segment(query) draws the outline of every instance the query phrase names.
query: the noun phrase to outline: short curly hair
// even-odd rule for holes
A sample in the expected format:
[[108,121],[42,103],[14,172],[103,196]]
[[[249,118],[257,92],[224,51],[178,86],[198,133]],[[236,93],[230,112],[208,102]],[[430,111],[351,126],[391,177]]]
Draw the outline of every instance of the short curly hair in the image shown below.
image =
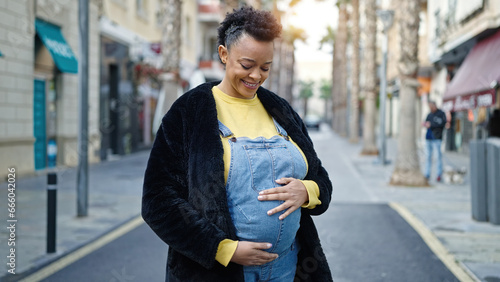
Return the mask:
[[218,45],[223,45],[229,50],[241,37],[245,33],[251,36],[256,40],[269,42],[280,36],[282,28],[281,24],[277,20],[269,11],[257,10],[248,6],[244,6],[236,10],[236,9],[231,13],[227,14],[225,19],[221,23],[218,29]]

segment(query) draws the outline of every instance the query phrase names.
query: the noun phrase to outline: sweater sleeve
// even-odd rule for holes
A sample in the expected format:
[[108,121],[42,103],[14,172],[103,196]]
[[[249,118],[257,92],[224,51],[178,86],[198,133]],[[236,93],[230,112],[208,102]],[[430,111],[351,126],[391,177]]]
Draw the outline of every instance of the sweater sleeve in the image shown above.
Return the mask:
[[224,240],[220,242],[218,248],[216,256],[216,260],[223,265],[226,266],[228,265],[231,259],[235,252],[238,245],[238,241],[236,241],[228,239],[224,239]]
[[214,224],[201,215],[188,199],[187,160],[184,143],[183,145],[185,122],[178,107],[174,104],[171,109],[163,119],[154,142],[145,173],[142,200],[142,216],[151,229],[171,248],[208,269],[213,267],[219,243],[228,236]]
[[320,202],[319,197],[320,191],[318,186],[314,181],[310,180],[301,180],[301,181],[304,185],[306,188],[308,195],[308,202],[304,203],[301,207],[303,208],[312,209],[316,207],[317,205],[321,205],[321,200]]

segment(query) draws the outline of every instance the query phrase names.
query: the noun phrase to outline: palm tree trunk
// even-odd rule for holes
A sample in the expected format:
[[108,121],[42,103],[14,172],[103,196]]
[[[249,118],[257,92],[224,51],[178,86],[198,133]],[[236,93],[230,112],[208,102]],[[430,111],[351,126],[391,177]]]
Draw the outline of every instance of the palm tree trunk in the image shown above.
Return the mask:
[[346,136],[347,134],[346,118],[345,111],[347,95],[347,83],[346,79],[347,75],[347,68],[346,53],[348,36],[347,21],[348,20],[347,5],[345,1],[342,0],[338,2],[339,12],[338,29],[336,38],[334,44],[333,73],[332,75],[333,85],[332,90],[333,106],[333,113],[334,117],[333,124],[333,129],[342,136]]
[[357,143],[359,134],[359,74],[360,70],[359,47],[360,34],[359,23],[359,0],[352,0],[351,2],[353,11],[352,24],[352,38],[353,50],[352,71],[351,106],[350,116],[350,120],[349,141],[352,143]]
[[398,21],[398,25],[400,37],[400,49],[401,53],[398,63],[399,77],[401,82],[400,97],[401,104],[400,113],[400,129],[397,142],[398,146],[398,151],[396,159],[395,166],[390,183],[393,185],[418,186],[427,186],[428,182],[421,172],[418,158],[416,141],[417,135],[414,129],[417,121],[416,116],[417,88],[419,84],[417,80],[418,60],[419,20],[420,0],[410,0],[406,1],[401,1],[397,15]]
[[348,18],[347,1],[339,1],[339,16],[338,39],[340,44],[339,49],[340,76],[339,95],[339,120],[338,133],[342,136],[347,136],[347,79],[347,56],[348,34]]
[[282,56],[281,55],[281,45],[283,44],[282,39],[278,38],[274,40],[274,49],[273,62],[268,79],[269,86],[268,86],[271,91],[279,95],[280,89],[280,80],[282,63],[281,60]]
[[337,119],[337,111],[336,106],[337,108],[338,91],[337,86],[339,83],[339,81],[336,68],[337,68],[336,61],[335,51],[337,48],[338,43],[336,39],[333,44],[334,52],[333,51],[332,64],[332,82],[331,95],[332,99],[331,108],[332,113],[331,126],[334,131],[338,130],[337,129],[336,127]]
[[[281,60],[281,50],[282,38],[276,38],[274,41],[274,48],[273,61],[269,76],[266,81],[268,89],[273,92],[279,95],[280,88],[279,82],[280,78]],[[276,18],[281,23],[281,15],[278,9],[277,5],[277,1],[273,1],[273,8],[272,13]]]
[[364,102],[363,138],[363,148],[361,154],[366,155],[378,155],[378,150],[375,136],[376,114],[376,81],[377,77],[376,68],[376,36],[377,30],[376,7],[376,0],[366,0],[365,5],[365,15],[366,19],[365,28],[365,36],[366,40],[364,53],[365,81],[365,86],[364,93],[365,97]]
[[181,37],[181,20],[182,0],[163,0],[162,3],[163,16],[162,31],[162,46],[163,66],[163,70],[168,73],[179,73]]
[[166,112],[177,98],[179,87],[180,48],[181,46],[181,20],[182,0],[162,0],[162,37],[161,41],[162,47],[163,67],[164,75],[161,76],[162,82],[162,88],[160,94],[162,97],[158,100],[162,102],[158,106],[161,110],[163,114]]
[[288,70],[290,67],[287,55],[288,49],[288,43],[284,40],[282,40],[279,54],[280,58],[280,73],[278,82],[279,84],[279,88],[280,92],[279,95],[287,100],[288,94],[286,91],[287,89],[287,82]]
[[286,74],[285,93],[285,98],[291,106],[292,104],[293,106],[293,88],[295,77],[294,79],[295,74],[294,69],[295,63],[294,48],[293,44],[287,44],[286,56],[287,66],[286,70],[287,76]]

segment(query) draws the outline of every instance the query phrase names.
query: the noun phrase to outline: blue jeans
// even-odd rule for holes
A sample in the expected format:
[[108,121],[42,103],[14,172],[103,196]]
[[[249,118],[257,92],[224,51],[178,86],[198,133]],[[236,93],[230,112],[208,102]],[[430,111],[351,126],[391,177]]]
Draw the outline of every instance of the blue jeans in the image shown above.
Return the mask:
[[[219,128],[223,137],[234,137],[223,140],[230,143],[231,153],[231,161],[226,186],[229,211],[236,230],[236,234],[240,240],[244,241],[272,243],[272,247],[265,251],[280,255],[278,259],[260,266],[244,267],[245,281],[293,281],[297,259],[297,248],[295,242],[296,233],[300,227],[301,208],[294,211],[283,220],[279,220],[279,217],[284,211],[268,216],[267,212],[283,203],[283,201],[259,201],[258,196],[260,191],[280,186],[274,181],[284,177],[291,177],[303,180],[307,172],[307,165],[300,151],[290,140],[286,132],[279,124],[275,122],[278,134],[268,139],[261,137],[251,139],[247,137],[235,137],[226,126],[219,122]],[[288,279],[284,277],[290,275]]]
[[432,163],[432,159],[433,151],[437,152],[436,153],[437,176],[441,176],[443,168],[442,167],[442,155],[441,148],[442,140],[440,139],[436,139],[432,140],[426,140],[426,155],[425,174],[424,172],[425,177],[429,178],[430,176],[431,169]]

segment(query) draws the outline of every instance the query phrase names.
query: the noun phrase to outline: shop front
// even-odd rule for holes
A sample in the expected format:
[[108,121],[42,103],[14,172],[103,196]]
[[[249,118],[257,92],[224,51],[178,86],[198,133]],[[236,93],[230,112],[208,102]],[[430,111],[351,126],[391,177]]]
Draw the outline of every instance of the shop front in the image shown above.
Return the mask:
[[452,113],[454,119],[453,128],[455,135],[455,147],[467,153],[467,146],[470,140],[487,138],[490,134],[488,130],[488,124],[495,109],[500,109],[499,101],[500,65],[500,30],[496,33],[478,42],[471,50],[449,83],[443,96],[443,110]]
[[[138,68],[149,66],[144,62],[152,53],[157,54],[152,48],[150,43],[142,37],[134,32],[118,25],[104,15],[99,22],[101,48],[100,73],[100,107],[99,114],[100,118],[101,148],[100,154],[101,160],[106,160],[116,155],[123,155],[131,153],[140,149],[146,141],[151,139],[150,134],[145,139],[143,120],[149,116],[144,115],[145,100],[143,95],[145,86],[151,86],[147,77],[138,77]],[[154,93],[153,89],[147,93]],[[150,102],[147,107],[152,107]]]
[[71,48],[66,41],[59,26],[53,24],[36,18],[35,23],[36,34],[35,39],[35,71],[33,103],[33,134],[35,139],[34,148],[34,160],[35,170],[39,170],[56,166],[58,142],[58,121],[61,111],[58,101],[61,99],[62,91],[62,83],[63,75],[68,74],[76,74],[78,71],[78,62]]

